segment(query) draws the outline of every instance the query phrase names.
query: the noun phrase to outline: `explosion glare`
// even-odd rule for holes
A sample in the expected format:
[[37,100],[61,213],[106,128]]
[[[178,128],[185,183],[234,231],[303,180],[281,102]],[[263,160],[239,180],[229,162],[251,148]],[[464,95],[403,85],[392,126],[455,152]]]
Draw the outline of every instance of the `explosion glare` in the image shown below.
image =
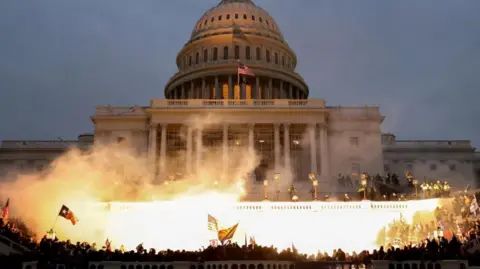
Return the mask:
[[[22,176],[13,181],[3,181],[0,186],[0,197],[11,199],[11,216],[20,218],[40,237],[54,225],[58,237],[65,240],[95,242],[100,245],[108,238],[114,247],[124,246],[128,249],[133,249],[142,242],[146,248],[196,250],[209,244],[209,240],[216,239],[216,233],[207,229],[207,214],[215,215],[222,229],[239,223],[238,229],[232,241],[243,245],[246,236],[253,236],[260,245],[275,245],[280,249],[294,246],[301,252],[314,254],[319,250],[329,252],[339,247],[346,251],[358,251],[375,248],[378,232],[401,213],[411,219],[415,211],[431,212],[438,204],[438,200],[410,201],[406,209],[372,209],[365,203],[322,202],[294,203],[249,202],[239,203],[240,198],[246,194],[243,176],[254,169],[257,165],[256,156],[250,156],[249,151],[239,148],[229,156],[236,164],[235,172],[227,175],[218,169],[218,153],[206,158],[197,176],[189,175],[178,181],[170,179],[158,184],[152,184],[154,178],[148,174],[147,159],[119,145],[107,146],[95,146],[87,153],[74,148],[53,162],[48,172]],[[75,226],[62,218],[55,222],[59,209],[63,204],[68,206],[80,220]]]

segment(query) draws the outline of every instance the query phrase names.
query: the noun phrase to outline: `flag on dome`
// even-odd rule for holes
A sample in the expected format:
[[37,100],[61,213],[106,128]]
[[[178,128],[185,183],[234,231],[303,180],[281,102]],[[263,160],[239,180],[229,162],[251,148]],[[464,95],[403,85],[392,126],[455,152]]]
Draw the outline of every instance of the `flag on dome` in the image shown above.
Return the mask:
[[78,220],[74,214],[67,206],[63,205],[62,206],[60,212],[59,211],[58,216],[60,216],[66,219],[66,220],[70,220],[73,226],[74,225],[78,222]]
[[255,76],[254,72],[249,68],[245,65],[239,62],[238,65],[238,73],[241,74],[249,76]]

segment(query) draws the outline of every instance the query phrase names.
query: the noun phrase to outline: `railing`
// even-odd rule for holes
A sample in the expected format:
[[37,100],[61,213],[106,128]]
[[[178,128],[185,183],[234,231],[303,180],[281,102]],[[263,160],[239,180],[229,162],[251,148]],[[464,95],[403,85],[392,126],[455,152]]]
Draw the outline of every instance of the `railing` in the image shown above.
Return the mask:
[[14,250],[14,251],[11,252],[17,252],[22,253],[27,252],[30,250],[27,248],[17,243],[2,235],[0,235],[0,243],[1,243]]
[[470,141],[468,140],[398,140],[391,146],[402,147],[436,147],[434,148],[443,147],[448,148],[452,147],[461,148],[471,148],[472,146]]
[[294,100],[282,99],[274,99],[258,100],[252,99],[244,100],[224,99],[220,100],[204,99],[185,99],[181,100],[165,99],[153,99],[151,102],[151,108],[186,108],[190,107],[195,108],[202,107],[207,108],[211,107],[212,108],[225,107],[229,108],[234,107],[257,108],[266,108],[270,107],[275,108],[325,108],[325,101],[321,99]]
[[30,141],[10,140],[0,141],[0,149],[38,149],[36,148],[43,149],[66,149],[72,147],[79,146],[79,141],[62,141],[58,140],[44,141]]

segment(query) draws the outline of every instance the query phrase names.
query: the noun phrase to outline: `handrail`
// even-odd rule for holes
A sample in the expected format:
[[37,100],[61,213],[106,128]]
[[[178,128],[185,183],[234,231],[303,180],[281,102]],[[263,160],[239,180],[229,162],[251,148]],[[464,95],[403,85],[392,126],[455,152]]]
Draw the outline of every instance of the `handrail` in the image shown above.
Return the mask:
[[0,235],[0,243],[2,243],[15,250],[16,251],[23,253],[24,252],[29,252],[30,250],[26,247],[20,244],[13,241],[7,237]]

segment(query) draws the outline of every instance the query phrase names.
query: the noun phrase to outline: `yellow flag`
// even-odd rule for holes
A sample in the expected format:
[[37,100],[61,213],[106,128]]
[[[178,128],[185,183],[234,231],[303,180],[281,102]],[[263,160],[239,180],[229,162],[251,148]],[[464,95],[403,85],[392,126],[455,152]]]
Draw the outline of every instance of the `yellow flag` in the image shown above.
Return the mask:
[[231,240],[233,237],[235,233],[238,226],[238,223],[233,226],[229,228],[220,230],[218,232],[218,239],[222,244],[227,240]]

